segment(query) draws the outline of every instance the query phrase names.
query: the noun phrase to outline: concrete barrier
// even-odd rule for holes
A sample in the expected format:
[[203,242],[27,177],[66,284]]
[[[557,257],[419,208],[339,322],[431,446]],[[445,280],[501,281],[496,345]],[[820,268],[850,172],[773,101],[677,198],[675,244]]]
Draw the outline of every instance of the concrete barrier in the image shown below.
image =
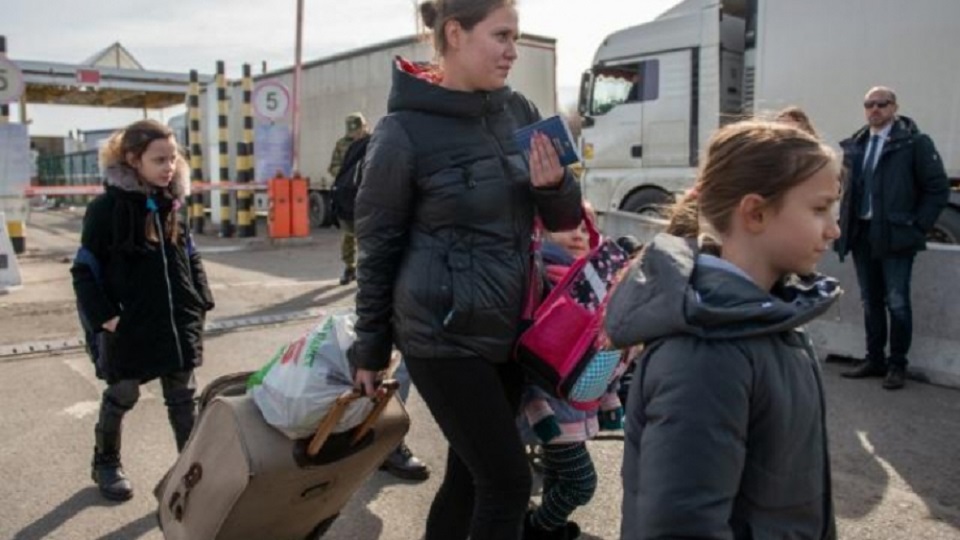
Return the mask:
[[598,214],[599,225],[605,236],[615,238],[626,235],[631,235],[637,238],[641,243],[648,243],[652,238],[666,227],[667,220],[655,219],[629,212],[615,211],[611,211]]
[[[960,308],[960,247],[936,244],[931,244],[929,250],[918,255],[913,272],[912,296],[914,327],[909,369],[911,376],[939,385],[960,389]],[[834,253],[829,253],[821,262],[820,271],[838,279],[845,292],[836,305],[822,317],[808,325],[808,330],[821,356],[825,358],[829,355],[862,359],[865,352],[865,337],[860,293],[852,261],[849,257],[842,264]],[[600,218],[600,225],[606,235],[613,237],[629,234],[646,243],[665,226],[665,222],[623,212],[606,212]]]

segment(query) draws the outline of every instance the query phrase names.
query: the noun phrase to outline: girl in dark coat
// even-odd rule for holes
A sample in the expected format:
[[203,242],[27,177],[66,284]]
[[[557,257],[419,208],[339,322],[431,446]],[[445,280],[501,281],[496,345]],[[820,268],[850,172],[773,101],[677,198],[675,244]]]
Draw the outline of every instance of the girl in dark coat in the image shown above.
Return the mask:
[[371,392],[377,372],[386,366],[394,343],[403,354],[413,381],[450,444],[445,478],[435,498],[426,525],[426,540],[519,540],[532,480],[515,422],[524,377],[510,357],[517,335],[530,264],[530,239],[535,213],[549,230],[573,229],[581,220],[579,188],[544,135],[536,136],[528,165],[512,134],[520,127],[540,119],[533,105],[504,84],[517,54],[517,15],[511,0],[440,0],[423,4],[424,23],[433,30],[442,65],[434,70],[403,61],[396,62],[387,114],[376,127],[368,147],[355,216],[359,249],[356,342],[350,352],[360,386]]
[[99,332],[98,371],[109,385],[103,394],[97,427],[92,476],[106,499],[127,500],[134,494],[120,463],[122,416],[138,402],[140,385],[159,377],[178,449],[182,449],[195,421],[194,397],[196,385],[192,370],[202,362],[202,336],[205,313],[215,307],[201,260],[177,214],[190,188],[187,168],[172,131],[156,121],[144,119],[114,134],[100,151],[100,164],[105,178],[105,193],[90,203],[85,214],[81,238],[81,248],[71,270],[75,290],[83,317]]

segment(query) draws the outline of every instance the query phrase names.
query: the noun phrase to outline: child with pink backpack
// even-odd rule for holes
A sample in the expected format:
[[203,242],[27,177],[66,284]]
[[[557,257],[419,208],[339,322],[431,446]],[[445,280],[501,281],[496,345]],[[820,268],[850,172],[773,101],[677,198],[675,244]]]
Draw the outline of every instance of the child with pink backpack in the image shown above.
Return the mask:
[[[524,540],[562,540],[578,538],[581,532],[578,524],[567,519],[577,507],[586,505],[593,498],[597,482],[597,473],[585,442],[595,437],[600,430],[622,429],[623,410],[613,381],[609,390],[601,400],[599,409],[583,410],[574,406],[568,401],[552,395],[537,385],[530,384],[525,388],[518,425],[524,442],[529,445],[540,445],[542,449],[539,457],[543,475],[543,493],[541,506],[528,511],[524,529]],[[582,224],[579,228],[570,231],[550,233],[541,250],[547,283],[555,286],[564,276],[567,268],[577,259],[586,256],[590,249],[586,226]]]

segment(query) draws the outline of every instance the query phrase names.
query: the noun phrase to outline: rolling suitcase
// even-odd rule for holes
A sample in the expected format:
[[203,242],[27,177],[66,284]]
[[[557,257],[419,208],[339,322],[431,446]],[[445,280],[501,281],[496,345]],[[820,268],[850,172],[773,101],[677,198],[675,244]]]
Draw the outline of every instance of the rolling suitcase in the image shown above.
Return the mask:
[[349,499],[401,442],[409,427],[409,418],[396,395],[396,381],[384,382],[374,399],[377,405],[362,424],[345,433],[331,434],[349,403],[362,397],[355,391],[342,395],[318,427],[313,438],[293,441],[266,423],[252,399],[246,395],[236,395],[245,389],[238,383],[246,378],[227,376],[211,383],[201,399],[202,411],[196,427],[178,460],[157,489],[159,523],[167,540],[298,540],[318,538],[328,528]]

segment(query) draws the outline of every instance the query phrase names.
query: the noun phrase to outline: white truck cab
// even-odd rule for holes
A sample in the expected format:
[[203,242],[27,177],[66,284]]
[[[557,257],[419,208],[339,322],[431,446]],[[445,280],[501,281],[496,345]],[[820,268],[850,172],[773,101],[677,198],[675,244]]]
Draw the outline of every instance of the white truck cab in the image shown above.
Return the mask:
[[[655,215],[693,184],[701,154],[714,131],[724,124],[757,114],[768,115],[790,104],[803,107],[826,142],[834,146],[864,125],[861,98],[871,86],[884,85],[897,89],[901,113],[911,117],[935,141],[951,178],[960,183],[960,93],[953,91],[960,86],[960,32],[956,32],[956,21],[960,20],[960,1],[912,2],[907,10],[900,0],[870,0],[868,10],[865,2],[838,2],[830,0],[684,0],[654,20],[610,34],[598,48],[591,68],[583,74],[579,105],[582,122],[581,149],[584,160],[583,191],[598,212],[621,210]],[[940,242],[960,242],[960,196],[955,193],[950,206],[943,214],[933,235]]]

